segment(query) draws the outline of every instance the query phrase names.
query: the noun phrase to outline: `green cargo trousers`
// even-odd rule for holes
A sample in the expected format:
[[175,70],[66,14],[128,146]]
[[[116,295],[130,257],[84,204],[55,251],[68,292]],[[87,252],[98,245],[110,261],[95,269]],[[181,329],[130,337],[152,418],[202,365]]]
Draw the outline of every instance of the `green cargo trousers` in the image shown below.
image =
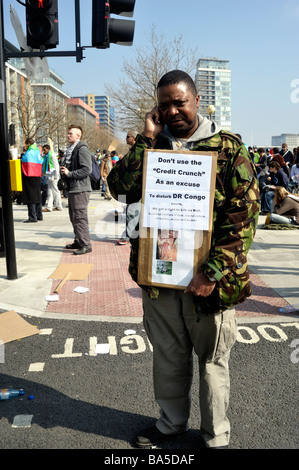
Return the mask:
[[191,399],[191,387],[193,375],[193,350],[198,357],[199,365],[199,384],[200,428],[207,447],[227,446],[229,442],[230,434],[230,425],[227,415],[230,388],[229,369],[228,365],[229,361],[230,351],[236,339],[237,329],[235,310],[231,309],[218,314],[202,314],[199,323],[193,311],[193,298],[187,295],[181,290],[162,288],[158,299],[153,300],[149,298],[147,292],[143,291],[144,326],[148,337],[153,347],[153,374],[155,398],[160,408],[160,417],[156,423],[157,429],[166,434],[175,434],[184,432],[189,429],[189,422]]

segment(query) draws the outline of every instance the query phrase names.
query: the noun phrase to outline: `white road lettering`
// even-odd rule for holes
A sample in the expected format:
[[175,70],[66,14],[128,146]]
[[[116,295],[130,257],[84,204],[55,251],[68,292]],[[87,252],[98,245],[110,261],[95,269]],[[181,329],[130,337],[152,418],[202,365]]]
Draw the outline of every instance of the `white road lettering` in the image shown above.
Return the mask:
[[[142,330],[142,334],[127,334],[130,333],[136,333],[135,330],[126,330],[120,339],[116,336],[107,336],[107,341],[99,342],[96,336],[89,337],[89,348],[88,352],[84,352],[84,356],[88,355],[91,357],[116,356],[121,353],[129,355],[141,354],[147,351],[153,352],[152,346],[144,330]],[[299,322],[288,322],[277,324],[258,324],[249,326],[245,325],[238,325],[237,342],[244,344],[251,345],[257,344],[260,340],[265,340],[269,342],[284,342],[288,341],[287,329],[294,327],[299,330]],[[83,352],[73,352],[75,338],[67,338],[64,345],[64,349],[63,353],[53,354],[50,356],[55,359],[72,358],[79,358],[83,356]],[[299,340],[294,339],[291,345],[294,349],[291,356],[293,364],[299,362]],[[30,364],[28,372],[43,372],[45,365],[43,361]],[[44,329],[42,335],[50,334],[50,329]],[[4,353],[4,344],[2,354]]]
[[146,350],[146,346],[143,338],[139,335],[128,335],[122,338],[121,338],[120,342],[123,352],[128,353],[135,354],[144,352]]
[[52,358],[64,358],[81,357],[82,355],[82,353],[73,353],[73,348],[74,338],[69,338],[66,340],[64,352],[63,354],[54,354],[53,353]]

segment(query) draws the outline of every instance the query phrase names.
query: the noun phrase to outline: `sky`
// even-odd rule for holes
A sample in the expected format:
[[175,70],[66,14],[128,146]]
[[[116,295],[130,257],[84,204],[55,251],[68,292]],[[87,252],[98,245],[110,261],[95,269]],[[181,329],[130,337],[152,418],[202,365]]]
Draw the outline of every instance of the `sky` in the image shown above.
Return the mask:
[[[91,20],[92,0],[80,0],[81,43],[85,48],[83,62],[77,63],[74,57],[48,58],[49,65],[65,80],[64,89],[71,97],[91,93],[98,95],[107,95],[105,84],[117,85],[122,77],[122,66],[124,59],[133,61],[136,56],[136,51],[147,44],[147,36],[154,24],[158,33],[163,33],[167,42],[181,35],[186,47],[192,49],[197,48],[199,57],[215,57],[229,61],[232,77],[232,131],[241,134],[246,145],[271,146],[271,136],[287,133],[299,133],[299,49],[298,44],[299,0],[253,0],[242,2],[235,0],[215,0],[211,1],[191,0],[136,0],[134,12],[135,30],[133,47],[112,45],[106,50],[91,48]],[[59,8],[59,45],[56,50],[61,51],[75,50],[75,15],[74,0],[58,0]],[[10,22],[9,9],[11,4],[18,14],[25,31],[25,8],[15,0],[3,0],[4,8],[4,23],[5,39],[18,46],[16,37]]]

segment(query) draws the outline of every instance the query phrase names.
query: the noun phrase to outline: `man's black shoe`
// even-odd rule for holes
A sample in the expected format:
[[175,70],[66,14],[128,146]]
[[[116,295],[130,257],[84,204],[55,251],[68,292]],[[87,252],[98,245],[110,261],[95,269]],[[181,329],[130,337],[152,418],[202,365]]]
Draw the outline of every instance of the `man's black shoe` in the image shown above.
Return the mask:
[[165,434],[159,431],[157,427],[154,425],[149,428],[145,429],[141,434],[136,436],[136,441],[135,439],[136,445],[140,448],[152,448],[156,447],[159,443],[175,435],[171,434],[172,435],[166,434]]
[[74,252],[75,255],[81,255],[92,252],[92,248],[90,247],[83,247]]
[[36,223],[37,221],[38,220],[33,220],[29,219],[22,222],[25,223]]
[[80,245],[78,243],[74,242],[72,244],[68,244],[64,247],[67,249],[80,249]]

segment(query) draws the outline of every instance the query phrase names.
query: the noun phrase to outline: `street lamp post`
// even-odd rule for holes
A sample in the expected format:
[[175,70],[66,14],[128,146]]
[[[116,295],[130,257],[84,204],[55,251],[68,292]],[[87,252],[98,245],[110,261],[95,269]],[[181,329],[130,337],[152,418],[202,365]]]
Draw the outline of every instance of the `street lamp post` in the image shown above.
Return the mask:
[[206,111],[209,116],[209,119],[212,120],[212,116],[215,112],[215,107],[212,105],[210,105],[208,106]]

